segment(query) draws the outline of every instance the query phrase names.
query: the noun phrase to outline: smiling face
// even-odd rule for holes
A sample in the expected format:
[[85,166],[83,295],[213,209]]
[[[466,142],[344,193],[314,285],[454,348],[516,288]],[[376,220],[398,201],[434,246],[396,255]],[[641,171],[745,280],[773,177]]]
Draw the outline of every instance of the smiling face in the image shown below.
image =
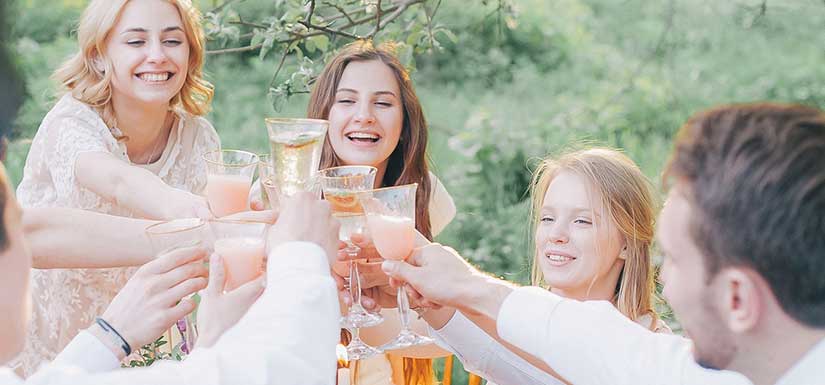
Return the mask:
[[387,65],[378,60],[350,62],[346,67],[336,90],[333,104],[329,112],[329,138],[331,146],[344,165],[366,165],[381,168],[386,166],[388,159],[398,145],[403,127],[404,114],[399,85],[393,72]]
[[190,48],[178,10],[174,5],[162,0],[133,0],[126,4],[116,24],[110,32],[106,42],[105,56],[110,60],[113,71],[111,85],[114,99],[140,104],[166,105],[181,91],[187,76]]
[[590,187],[585,179],[574,173],[567,171],[562,171],[551,180],[545,195],[540,212],[540,220],[535,233],[538,263],[545,279],[545,283],[562,294],[577,297],[596,291],[612,293],[624,263],[620,256],[623,246],[622,236],[602,203],[601,197]]

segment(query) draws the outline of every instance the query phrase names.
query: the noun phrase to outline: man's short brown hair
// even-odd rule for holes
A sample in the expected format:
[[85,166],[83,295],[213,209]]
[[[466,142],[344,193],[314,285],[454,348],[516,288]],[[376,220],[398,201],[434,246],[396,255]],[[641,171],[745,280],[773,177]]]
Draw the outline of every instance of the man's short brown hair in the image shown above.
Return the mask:
[[763,103],[756,104],[724,106],[694,115],[680,130],[674,152],[665,175],[687,183],[688,195],[695,209],[692,221],[692,238],[703,252],[706,268],[712,278],[722,267],[739,266],[753,269],[767,281],[785,312],[801,323],[815,327],[825,327],[825,114],[817,109],[798,105]]

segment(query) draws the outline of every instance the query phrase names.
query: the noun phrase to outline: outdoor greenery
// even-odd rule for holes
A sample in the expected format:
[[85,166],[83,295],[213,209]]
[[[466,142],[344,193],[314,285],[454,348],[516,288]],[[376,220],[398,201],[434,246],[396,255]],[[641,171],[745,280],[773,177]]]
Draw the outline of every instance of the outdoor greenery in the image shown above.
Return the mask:
[[[210,118],[227,148],[241,148],[262,152],[267,150],[264,116],[303,116],[307,101],[305,91],[327,56],[357,36],[400,41],[399,53],[410,68],[431,128],[430,153],[434,169],[455,199],[460,214],[439,239],[487,270],[514,281],[527,282],[530,254],[528,220],[530,167],[541,157],[592,144],[621,148],[638,163],[656,187],[675,132],[693,112],[723,103],[775,100],[825,107],[825,41],[822,37],[825,4],[817,0],[485,0],[376,1],[372,0],[322,1],[308,21],[306,2],[293,0],[262,1],[205,1],[198,2],[204,11],[222,7],[205,19],[212,51],[228,50],[207,56],[206,73],[217,89]],[[6,166],[14,181],[19,181],[28,143],[53,101],[55,89],[48,76],[75,47],[72,30],[86,0],[27,0],[18,2],[13,20],[13,45],[29,94],[18,121]],[[356,27],[310,36],[320,26],[342,27],[346,17],[334,7],[333,3],[353,12],[348,18],[375,17],[377,10],[408,4],[409,8],[374,34],[374,19]],[[277,43],[297,37],[295,42]]]

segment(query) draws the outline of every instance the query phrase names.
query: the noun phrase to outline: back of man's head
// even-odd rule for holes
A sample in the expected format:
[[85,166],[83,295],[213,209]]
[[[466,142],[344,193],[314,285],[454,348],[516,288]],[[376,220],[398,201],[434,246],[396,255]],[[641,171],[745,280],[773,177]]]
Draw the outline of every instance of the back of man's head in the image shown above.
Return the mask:
[[723,106],[695,116],[682,129],[667,173],[686,182],[689,198],[693,207],[691,233],[694,243],[700,247],[709,279],[722,269],[733,266],[752,269],[764,278],[785,313],[801,324],[815,328],[825,328],[825,114],[819,110],[798,105],[770,104]]

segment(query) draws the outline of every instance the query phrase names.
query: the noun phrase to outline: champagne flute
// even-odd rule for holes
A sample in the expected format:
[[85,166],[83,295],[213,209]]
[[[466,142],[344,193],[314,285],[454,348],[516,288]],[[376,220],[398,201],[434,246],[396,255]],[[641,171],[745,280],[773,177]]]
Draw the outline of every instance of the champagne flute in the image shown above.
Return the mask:
[[249,152],[237,150],[216,150],[205,153],[203,157],[207,165],[207,177],[206,194],[210,209],[216,217],[220,217],[248,210],[248,199],[253,175],[258,163],[258,155]]
[[[415,236],[415,203],[417,184],[397,186],[356,193],[367,217],[367,224],[377,251],[384,259],[393,260],[405,260],[412,254]],[[433,343],[432,339],[415,333],[411,330],[409,316],[410,311],[408,297],[403,287],[399,287],[397,293],[398,308],[402,329],[394,340],[380,347],[382,351],[402,349],[412,346]]]
[[[204,220],[199,218],[186,218],[160,222],[149,226],[144,230],[152,246],[153,252],[157,255],[171,251],[179,248],[199,246],[211,248],[212,238]],[[176,323],[181,336],[180,351],[187,356],[193,347],[197,337],[197,327],[194,316],[194,311]],[[198,295],[194,293],[193,297]]]
[[[320,162],[321,153],[329,124],[327,120],[310,119],[266,118],[265,121],[269,135],[271,163],[273,168],[270,187],[278,187],[274,189],[266,189],[267,193],[275,192],[278,196],[288,197],[300,191],[313,191],[318,187],[315,178]],[[270,204],[278,200],[269,195]]]
[[[350,258],[349,267],[350,295],[352,299],[352,305],[341,321],[344,326],[353,330],[353,338],[347,346],[347,353],[351,360],[356,360],[365,358],[381,352],[362,341],[359,336],[359,328],[374,326],[384,320],[380,315],[367,312],[361,304],[361,289],[358,262],[351,259],[358,255],[360,248],[351,242],[351,235],[363,233],[366,222],[363,210],[355,194],[356,192],[369,190],[373,187],[377,171],[376,167],[364,166],[344,166],[320,170],[319,181],[326,200],[330,202],[333,215],[340,223],[339,238],[348,245],[344,250]],[[339,266],[333,266],[337,273],[341,273]]]

